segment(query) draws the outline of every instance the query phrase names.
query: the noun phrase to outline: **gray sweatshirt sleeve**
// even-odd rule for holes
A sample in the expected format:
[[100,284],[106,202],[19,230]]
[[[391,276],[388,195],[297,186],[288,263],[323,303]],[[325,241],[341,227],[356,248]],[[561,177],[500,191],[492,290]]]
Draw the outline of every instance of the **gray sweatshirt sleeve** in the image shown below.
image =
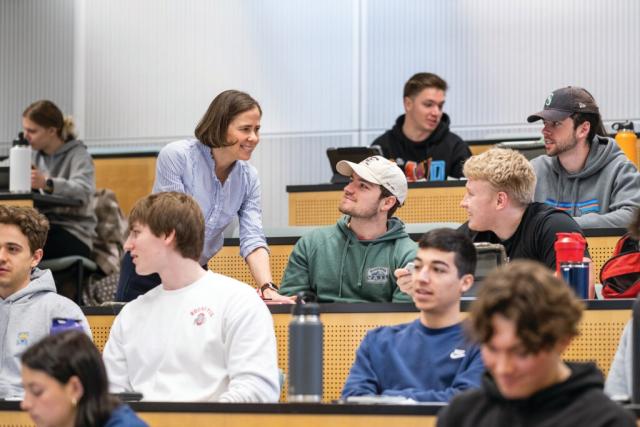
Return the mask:
[[583,228],[602,228],[613,227],[626,228],[631,223],[635,210],[640,208],[640,174],[636,168],[631,162],[624,161],[616,171],[613,186],[613,191],[609,197],[607,210],[609,212],[601,213],[590,213],[575,218],[576,222]]
[[631,377],[631,335],[632,324],[630,320],[625,326],[615,355],[608,375],[605,384],[604,392],[610,397],[623,395],[630,397],[632,393],[632,385],[629,380]]
[[95,170],[92,159],[88,152],[84,149],[78,149],[68,154],[68,160],[70,173],[68,177],[52,176],[54,190],[52,194],[60,196],[73,198],[82,200],[84,205],[88,204],[92,195],[95,191]]

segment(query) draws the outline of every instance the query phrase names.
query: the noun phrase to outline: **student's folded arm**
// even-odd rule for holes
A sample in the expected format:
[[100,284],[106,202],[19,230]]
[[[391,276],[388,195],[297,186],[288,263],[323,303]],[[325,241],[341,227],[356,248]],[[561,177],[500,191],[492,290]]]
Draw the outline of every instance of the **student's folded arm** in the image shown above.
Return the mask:
[[575,218],[576,222],[583,228],[625,228],[630,224],[636,209],[640,208],[640,174],[632,163],[626,162],[616,171],[616,177],[609,198],[608,212],[604,213],[591,213]]
[[229,382],[228,389],[220,397],[220,402],[236,402],[273,403],[278,401],[280,391],[276,341],[272,316],[264,304],[253,291],[249,290],[245,300],[227,308],[226,318],[225,349]]
[[76,155],[72,160],[70,173],[68,178],[52,176],[54,195],[79,199],[86,205],[95,191],[95,169],[88,153],[86,156]]
[[[398,285],[399,279],[396,277],[395,273],[398,269],[402,269],[401,272],[406,273],[404,269],[409,262],[413,262],[416,256],[417,246],[415,242],[411,241],[407,244],[398,245],[394,258],[395,265],[390,266],[390,273],[391,279],[395,287],[392,298],[392,302],[412,302],[411,289],[412,291],[411,280],[407,280],[406,276],[399,280],[403,283],[407,283],[402,288]],[[404,293],[403,288],[409,291]],[[411,274],[409,274],[409,278],[411,278]]]
[[127,361],[124,352],[123,340],[125,339],[119,317],[116,317],[103,352],[103,358],[109,381],[109,388],[111,393],[118,393],[128,391],[134,391],[131,385],[128,373]]
[[[400,396],[422,402],[448,402],[457,394],[463,391],[479,387],[484,368],[479,349],[475,348],[467,350],[469,355],[457,373],[450,387],[438,390],[430,389],[425,389],[409,388],[397,390],[386,390],[381,394],[389,396]],[[437,366],[432,368],[437,370]]]
[[[298,292],[305,291],[316,292],[312,285],[310,272],[309,259],[306,246],[303,238],[298,240],[289,258],[283,277],[280,288],[280,295],[295,296]],[[317,260],[317,262],[322,262],[322,260]]]
[[352,396],[358,396],[375,395],[379,394],[380,385],[378,376],[373,368],[369,348],[371,339],[371,335],[367,334],[363,340],[356,353],[356,357],[346,381],[341,394],[342,399]]

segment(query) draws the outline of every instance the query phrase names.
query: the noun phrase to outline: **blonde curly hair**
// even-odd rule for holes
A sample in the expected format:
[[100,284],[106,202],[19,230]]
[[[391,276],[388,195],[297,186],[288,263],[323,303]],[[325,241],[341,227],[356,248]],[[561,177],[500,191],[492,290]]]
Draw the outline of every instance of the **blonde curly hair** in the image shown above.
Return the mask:
[[470,158],[465,162],[463,172],[466,178],[487,181],[497,191],[505,191],[510,198],[522,205],[532,203],[536,184],[536,177],[533,167],[523,155],[516,151],[509,149],[493,148],[485,152]]

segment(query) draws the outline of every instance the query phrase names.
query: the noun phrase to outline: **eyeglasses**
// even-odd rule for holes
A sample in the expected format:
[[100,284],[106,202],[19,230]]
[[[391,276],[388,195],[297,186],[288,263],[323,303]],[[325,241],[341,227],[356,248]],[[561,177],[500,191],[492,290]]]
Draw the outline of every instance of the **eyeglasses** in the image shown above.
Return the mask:
[[551,121],[543,120],[543,124],[545,128],[548,127],[554,129],[556,129],[562,126],[564,121]]

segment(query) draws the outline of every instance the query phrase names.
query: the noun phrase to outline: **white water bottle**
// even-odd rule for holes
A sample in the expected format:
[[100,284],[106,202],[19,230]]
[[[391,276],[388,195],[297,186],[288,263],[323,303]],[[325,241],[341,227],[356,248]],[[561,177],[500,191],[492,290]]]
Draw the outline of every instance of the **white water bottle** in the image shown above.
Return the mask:
[[23,137],[23,133],[19,132],[19,138],[13,141],[13,145],[9,152],[10,163],[9,161],[10,170],[9,189],[11,193],[29,193],[31,190],[31,148],[28,141]]

